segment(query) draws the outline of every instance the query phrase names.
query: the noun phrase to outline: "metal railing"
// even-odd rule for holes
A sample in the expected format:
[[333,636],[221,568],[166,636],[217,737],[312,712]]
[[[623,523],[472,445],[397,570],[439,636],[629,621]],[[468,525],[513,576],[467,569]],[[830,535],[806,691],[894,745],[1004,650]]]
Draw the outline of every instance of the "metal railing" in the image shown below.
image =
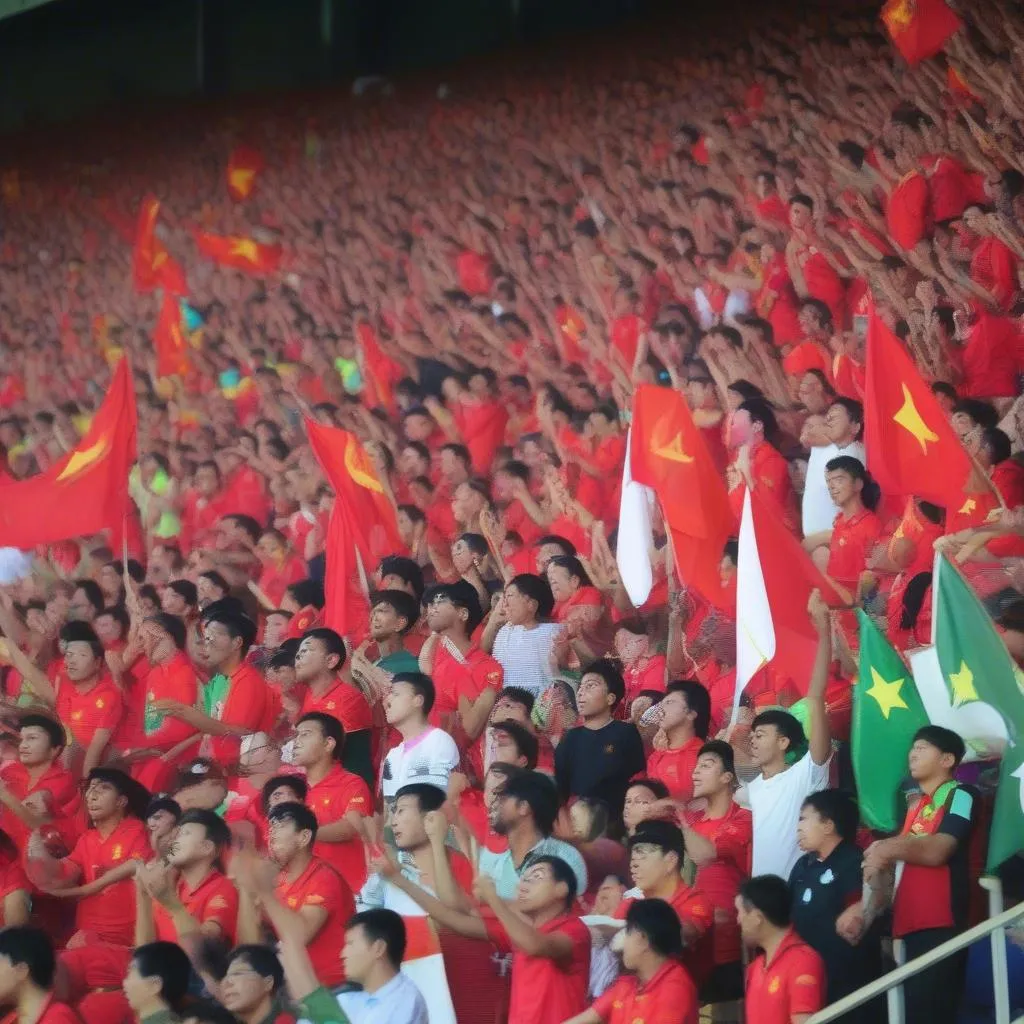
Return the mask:
[[[988,936],[992,945],[992,960],[995,1024],[1010,1024],[1009,988],[1006,949],[1006,928],[1024,920],[1024,902],[1008,910],[1002,910],[1002,886],[997,878],[985,876],[979,882],[989,893],[989,919],[940,945],[927,953],[899,966],[894,970],[813,1015],[806,1024],[828,1024],[853,1009],[884,993],[887,999],[889,1024],[905,1024],[902,994],[902,982]],[[902,960],[902,944],[897,939],[897,961]],[[1024,1024],[1023,1016],[1012,1024]]]

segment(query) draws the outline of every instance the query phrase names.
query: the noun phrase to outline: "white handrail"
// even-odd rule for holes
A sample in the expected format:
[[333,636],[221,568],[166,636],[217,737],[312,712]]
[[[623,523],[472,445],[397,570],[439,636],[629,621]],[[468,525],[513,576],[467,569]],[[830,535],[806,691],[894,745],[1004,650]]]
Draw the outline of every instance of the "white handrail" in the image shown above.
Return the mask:
[[902,983],[906,980],[977,941],[1024,918],[1024,902],[994,917],[989,919],[899,967],[815,1014],[808,1020],[807,1024],[826,1024],[839,1018],[844,1014]]

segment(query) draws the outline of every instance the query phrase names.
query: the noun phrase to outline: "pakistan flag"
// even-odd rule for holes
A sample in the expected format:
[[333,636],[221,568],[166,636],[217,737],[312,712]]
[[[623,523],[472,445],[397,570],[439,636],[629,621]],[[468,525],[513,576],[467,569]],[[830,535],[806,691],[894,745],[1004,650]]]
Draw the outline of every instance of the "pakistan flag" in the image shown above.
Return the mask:
[[858,609],[859,635],[859,668],[853,696],[851,739],[851,754],[862,818],[870,828],[888,832],[897,830],[903,822],[905,805],[901,799],[901,783],[908,773],[908,755],[914,735],[921,726],[928,724],[928,719],[910,671],[870,618]]
[[980,701],[988,704],[1001,715],[1006,725],[1008,740],[1002,759],[989,839],[987,870],[993,871],[1024,847],[1024,695],[1018,685],[1013,662],[990,617],[959,571],[942,555],[936,558],[933,580],[934,607],[933,618],[933,640],[942,674],[949,688],[954,708],[970,702]]

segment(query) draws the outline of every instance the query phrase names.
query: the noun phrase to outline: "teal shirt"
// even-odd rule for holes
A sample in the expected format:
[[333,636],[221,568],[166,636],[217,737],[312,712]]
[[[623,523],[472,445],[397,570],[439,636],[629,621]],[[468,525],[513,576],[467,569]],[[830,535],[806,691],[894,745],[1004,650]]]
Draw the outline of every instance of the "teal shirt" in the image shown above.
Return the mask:
[[302,1016],[313,1024],[349,1024],[349,1019],[341,1009],[337,999],[327,988],[321,986],[299,1003]]
[[392,674],[396,674],[400,672],[414,672],[419,671],[419,663],[417,658],[406,650],[402,649],[377,660],[376,666]]

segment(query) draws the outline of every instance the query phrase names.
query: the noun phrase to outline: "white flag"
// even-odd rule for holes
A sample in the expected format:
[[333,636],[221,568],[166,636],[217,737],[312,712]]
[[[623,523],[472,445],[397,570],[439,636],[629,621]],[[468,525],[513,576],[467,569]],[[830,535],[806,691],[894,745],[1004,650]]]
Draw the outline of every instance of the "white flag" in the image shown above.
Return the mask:
[[750,493],[746,489],[738,540],[736,641],[737,645],[734,709],[738,706],[742,693],[755,674],[773,659],[776,652],[776,636],[757,544]]
[[647,601],[653,585],[653,572],[650,557],[653,540],[650,506],[654,496],[651,489],[633,480],[631,474],[631,430],[627,435],[626,454],[623,471],[616,550],[616,560],[623,585],[633,605],[638,608]]

